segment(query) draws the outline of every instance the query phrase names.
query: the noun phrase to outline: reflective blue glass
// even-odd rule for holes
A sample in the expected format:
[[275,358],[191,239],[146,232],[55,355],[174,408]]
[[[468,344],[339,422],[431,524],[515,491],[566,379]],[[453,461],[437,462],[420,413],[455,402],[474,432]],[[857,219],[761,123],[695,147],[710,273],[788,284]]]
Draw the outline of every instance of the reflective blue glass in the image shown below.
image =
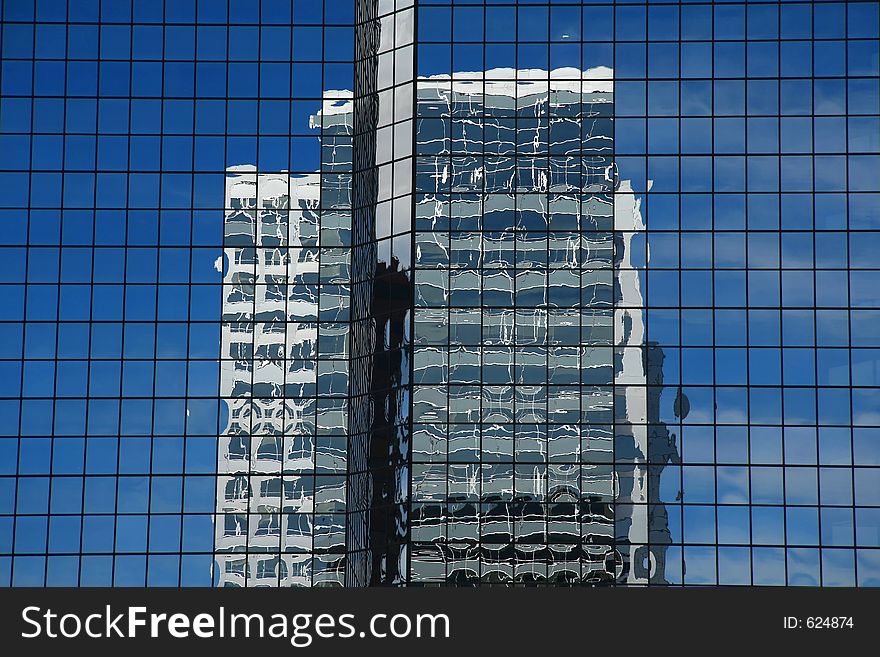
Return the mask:
[[0,585],[72,586],[669,585],[880,586],[880,104],[878,2],[641,3],[628,1],[262,0],[255,2],[4,2],[0,35],[0,296]]

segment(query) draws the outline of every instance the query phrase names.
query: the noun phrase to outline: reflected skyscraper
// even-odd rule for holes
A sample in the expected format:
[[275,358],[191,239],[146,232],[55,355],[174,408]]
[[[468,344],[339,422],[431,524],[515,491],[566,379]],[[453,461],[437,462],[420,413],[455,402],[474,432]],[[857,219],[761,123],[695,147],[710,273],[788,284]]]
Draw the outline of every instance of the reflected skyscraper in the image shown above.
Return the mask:
[[[332,242],[330,235],[339,230],[330,212],[319,218],[320,176],[300,178],[235,170],[227,178],[225,231],[221,395],[226,400],[225,427],[218,450],[216,545],[219,585],[311,585],[313,581],[339,583],[339,573],[333,571],[344,545],[343,524],[334,513],[344,509],[345,449],[329,433],[343,430],[338,411],[331,410],[336,397],[345,395],[345,358],[318,363],[319,332],[334,343],[345,344],[346,329],[334,322],[319,322],[319,288],[333,311],[346,301],[331,284],[321,290],[319,282],[318,228],[323,228],[326,242]],[[318,440],[316,395],[320,384],[322,392],[322,438]],[[324,255],[324,271],[341,268],[330,248]]]
[[[223,358],[231,358],[220,377],[231,413],[226,436],[221,437],[217,511],[225,526],[216,523],[217,583],[234,586],[264,584],[334,586],[399,585],[408,582],[412,300],[411,243],[413,128],[413,8],[404,2],[396,11],[391,3],[358,2],[355,92],[329,91],[310,125],[320,132],[321,172],[305,177],[229,172],[227,183],[224,322],[237,322],[245,344],[228,343],[224,330]],[[257,284],[251,307],[236,309],[238,279]],[[223,448],[250,441],[251,452],[232,468]],[[249,236],[230,243],[230,225],[250,222]],[[275,386],[254,386],[263,372],[271,372]],[[249,493],[230,504],[228,487]],[[258,343],[276,344],[271,356],[257,351]],[[236,414],[254,415],[249,427],[235,422]],[[274,499],[256,492],[256,485],[273,490]],[[241,509],[250,507],[249,526]],[[254,452],[265,443],[270,451]]]
[[[613,82],[610,68],[538,70],[499,69],[418,80],[413,463],[412,584],[643,584],[664,577],[653,568],[663,562],[646,556],[663,514],[649,512],[647,362],[640,282],[629,246],[645,227],[629,181],[620,179],[613,157]],[[633,568],[634,557],[645,563]]]
[[[228,172],[225,273],[223,396],[231,396],[227,436],[222,439],[218,501],[217,551],[222,584],[322,585],[641,584],[664,581],[662,547],[669,539],[665,513],[650,493],[658,478],[647,458],[660,439],[672,454],[676,448],[657,412],[663,350],[645,345],[644,300],[631,246],[644,230],[639,200],[613,162],[613,84],[610,69],[500,70],[418,79],[414,141],[412,119],[393,115],[377,92],[333,93],[313,122],[322,137],[322,172],[307,177]],[[394,92],[412,98],[413,82]],[[371,127],[382,120],[395,130]]]

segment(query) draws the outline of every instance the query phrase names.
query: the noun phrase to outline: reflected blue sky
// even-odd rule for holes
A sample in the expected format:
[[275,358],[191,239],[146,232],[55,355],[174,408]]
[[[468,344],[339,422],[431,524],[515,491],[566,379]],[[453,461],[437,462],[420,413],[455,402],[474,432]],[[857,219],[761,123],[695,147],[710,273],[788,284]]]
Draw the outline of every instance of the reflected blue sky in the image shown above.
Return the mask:
[[[465,3],[452,7],[438,0],[421,6],[416,72],[423,77],[459,71],[611,67],[614,71],[615,162],[638,196],[647,231],[631,239],[632,257],[645,298],[648,338],[664,346],[664,381],[659,420],[676,426],[682,464],[666,466],[660,488],[674,542],[666,557],[670,582],[715,583],[722,572],[737,584],[880,584],[880,513],[880,354],[880,274],[875,268],[880,239],[880,68],[877,2],[708,4]],[[222,252],[226,169],[249,163],[262,172],[312,173],[321,167],[320,142],[309,118],[321,107],[322,90],[354,89],[352,0],[227,2],[83,2],[5,2],[0,43],[0,223],[0,344],[0,583],[89,583],[157,583],[209,584],[212,538],[216,437],[227,420],[218,397],[222,273],[213,266]],[[679,387],[689,399],[690,413],[680,421],[673,409]],[[182,511],[184,521],[148,520],[148,515]]]

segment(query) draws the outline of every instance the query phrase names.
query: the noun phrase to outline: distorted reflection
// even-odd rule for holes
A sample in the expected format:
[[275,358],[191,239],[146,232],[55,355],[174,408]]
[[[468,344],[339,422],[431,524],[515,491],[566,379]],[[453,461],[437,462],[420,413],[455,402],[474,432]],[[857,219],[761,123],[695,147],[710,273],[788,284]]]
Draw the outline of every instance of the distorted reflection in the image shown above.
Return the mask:
[[[227,172],[222,393],[229,408],[220,448],[216,545],[220,585],[388,585],[633,584],[666,583],[665,564],[671,533],[660,491],[663,467],[679,461],[675,437],[661,419],[664,350],[646,339],[642,274],[645,262],[634,245],[645,231],[640,199],[614,162],[613,86],[611,69],[498,70],[424,78],[394,86],[394,61],[411,57],[411,34],[389,42],[384,37],[400,17],[387,16],[364,49],[357,93],[329,92],[311,124],[321,136],[321,172],[306,176],[260,173],[244,165]],[[688,401],[680,391],[674,407],[679,418]]]
[[613,159],[613,88],[610,69],[499,70],[418,80],[415,254],[412,531],[412,584],[617,583],[664,583],[665,550],[670,538],[665,509],[657,494],[662,466],[678,459],[675,438],[660,421],[663,349],[646,344],[638,263],[632,261],[630,242],[645,229],[638,200],[629,182],[619,177]]

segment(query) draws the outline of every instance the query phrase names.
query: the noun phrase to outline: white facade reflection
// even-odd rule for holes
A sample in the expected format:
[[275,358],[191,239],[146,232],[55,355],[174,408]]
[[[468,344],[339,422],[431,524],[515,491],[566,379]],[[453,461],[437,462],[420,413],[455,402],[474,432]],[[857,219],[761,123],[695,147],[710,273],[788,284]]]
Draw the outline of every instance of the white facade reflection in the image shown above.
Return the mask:
[[[308,586],[314,583],[341,584],[338,567],[344,543],[344,526],[335,514],[344,508],[345,450],[325,434],[342,424],[343,407],[335,404],[336,395],[345,395],[344,350],[336,360],[318,362],[319,331],[328,344],[345,343],[345,328],[332,322],[320,322],[319,288],[330,311],[347,303],[332,276],[338,255],[329,247],[323,255],[318,247],[320,175],[293,177],[287,174],[257,174],[251,166],[230,169],[226,187],[221,394],[229,410],[218,450],[217,522],[215,528],[216,561],[220,586]],[[341,229],[337,217],[329,216],[323,228],[328,246]],[[322,406],[315,397],[318,389],[326,390],[327,402]],[[325,289],[319,285],[322,275],[329,282]],[[316,427],[319,414],[324,431]]]

